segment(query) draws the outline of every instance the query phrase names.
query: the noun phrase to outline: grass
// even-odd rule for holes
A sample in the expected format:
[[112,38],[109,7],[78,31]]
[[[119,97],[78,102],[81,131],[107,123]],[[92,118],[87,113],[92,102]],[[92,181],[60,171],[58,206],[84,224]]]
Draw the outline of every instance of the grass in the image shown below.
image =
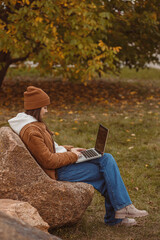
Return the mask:
[[[139,81],[140,80],[143,78],[143,80],[154,81],[156,81],[160,79],[160,70],[158,69],[147,68],[145,69],[141,69],[138,71],[137,71],[134,69],[132,69],[132,70],[127,67],[123,67],[125,68],[122,68],[120,73],[118,76],[112,75],[108,75],[109,79],[114,81],[115,83],[115,80],[122,81],[124,80],[128,82],[137,80]],[[51,72],[49,73],[43,72],[45,71],[40,71],[39,67],[35,68],[28,67],[22,64],[18,68],[18,66],[15,68],[9,68],[7,72],[7,77],[8,77],[12,78],[17,76],[24,77],[28,77],[51,76]]]
[[109,128],[110,132],[106,148],[106,152],[111,153],[117,161],[123,179],[133,202],[138,208],[149,211],[149,217],[138,220],[139,225],[128,229],[124,227],[119,228],[115,227],[111,228],[104,225],[103,221],[104,213],[104,198],[97,192],[96,192],[92,203],[87,210],[81,222],[74,226],[62,229],[54,230],[53,233],[65,239],[105,239],[132,240],[151,239],[158,240],[160,232],[159,230],[160,224],[159,206],[160,206],[159,176],[160,164],[160,152],[159,113],[158,109],[153,112],[151,114],[151,108],[153,110],[153,106],[143,104],[143,106],[136,108],[129,112],[114,108],[105,110],[94,107],[89,109],[80,114],[72,114],[72,116],[62,113],[60,117],[51,114],[46,120],[52,130],[56,129],[56,132],[60,134],[56,137],[56,141],[62,144],[66,143],[84,147],[92,147],[94,144],[97,129],[99,122],[100,122]]
[[[112,154],[117,161],[122,177],[132,200],[136,207],[141,209],[145,209],[149,212],[149,216],[144,218],[138,219],[138,225],[128,228],[123,226],[119,227],[116,226],[112,227],[105,226],[103,221],[105,212],[104,205],[104,199],[96,190],[92,203],[87,209],[82,219],[76,225],[57,229],[52,229],[51,233],[65,240],[145,240],[156,240],[160,239],[160,150],[160,101],[157,94],[155,98],[154,91],[160,89],[160,70],[144,70],[138,73],[133,70],[123,69],[122,74],[114,79],[112,75],[106,82],[111,83],[120,84],[126,87],[126,91],[131,86],[142,90],[137,92],[138,96],[133,94],[133,101],[126,102],[120,101],[103,106],[100,104],[90,104],[82,103],[73,107],[72,106],[64,107],[60,109],[53,106],[49,107],[49,113],[45,120],[50,129],[55,132],[55,140],[60,144],[69,144],[81,147],[92,147],[95,143],[95,139],[99,122],[109,129],[109,135],[106,147],[106,151]],[[6,116],[0,117],[0,125],[6,125],[5,121],[16,113],[3,110]],[[147,97],[148,90],[152,94]]]
[[137,80],[141,81],[143,78],[143,82],[145,80],[156,81],[160,79],[160,70],[158,69],[154,69],[150,68],[146,69],[141,69],[138,71],[134,70],[136,69],[129,70],[131,69],[124,67],[126,68],[123,68],[120,75],[120,79],[124,79],[128,81],[133,80]]

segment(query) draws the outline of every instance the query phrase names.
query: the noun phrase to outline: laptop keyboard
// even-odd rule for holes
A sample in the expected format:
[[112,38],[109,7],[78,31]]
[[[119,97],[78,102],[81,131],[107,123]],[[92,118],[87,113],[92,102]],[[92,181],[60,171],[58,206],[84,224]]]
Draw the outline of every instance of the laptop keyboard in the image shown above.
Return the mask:
[[86,158],[90,158],[95,156],[99,156],[97,155],[99,154],[92,149],[88,149],[90,150],[86,150],[81,152]]

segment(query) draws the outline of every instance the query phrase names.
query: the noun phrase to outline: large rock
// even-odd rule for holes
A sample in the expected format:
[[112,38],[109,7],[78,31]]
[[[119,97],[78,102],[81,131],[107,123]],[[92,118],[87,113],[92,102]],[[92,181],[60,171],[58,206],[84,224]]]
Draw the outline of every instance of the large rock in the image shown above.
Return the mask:
[[2,199],[7,198],[11,199],[24,201],[29,203],[36,208],[43,219],[45,221],[52,227],[57,227],[62,226],[68,224],[73,224],[79,221],[92,199],[94,193],[94,189],[91,185],[79,182],[78,183],[62,182],[53,180],[47,176],[28,151],[18,136],[8,127],[1,127],[0,131],[0,197]]
[[10,216],[15,218],[23,223],[26,223],[32,226],[32,227],[36,227],[43,231],[48,232],[49,225],[45,222],[43,220],[36,209],[29,204],[29,203],[16,200],[8,199],[0,199],[0,211],[9,215]]
[[15,219],[1,212],[0,213],[0,239],[3,240],[61,240],[61,239],[57,237],[47,233],[45,233],[42,231],[38,229],[34,228],[29,225],[25,223],[22,223]]

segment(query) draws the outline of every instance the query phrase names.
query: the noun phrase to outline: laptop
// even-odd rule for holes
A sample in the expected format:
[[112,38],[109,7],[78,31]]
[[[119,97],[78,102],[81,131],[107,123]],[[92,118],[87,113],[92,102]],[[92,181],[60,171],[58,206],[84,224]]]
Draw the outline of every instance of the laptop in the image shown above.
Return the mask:
[[93,148],[82,151],[80,156],[79,156],[77,161],[75,162],[78,163],[91,160],[94,159],[99,158],[103,155],[105,148],[105,146],[109,130],[102,125],[100,123],[99,127],[96,140],[95,148]]

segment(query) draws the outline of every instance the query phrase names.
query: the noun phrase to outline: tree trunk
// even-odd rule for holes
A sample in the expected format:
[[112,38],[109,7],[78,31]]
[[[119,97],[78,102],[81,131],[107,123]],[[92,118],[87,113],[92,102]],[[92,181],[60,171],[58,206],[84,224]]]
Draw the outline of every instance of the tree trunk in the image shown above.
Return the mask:
[[4,67],[0,70],[0,88],[1,88],[4,78],[7,72],[8,68],[10,64],[8,64],[6,63]]
[[0,54],[0,88],[1,88],[4,78],[7,72],[8,68],[11,63],[10,55],[9,51],[8,53],[5,53],[1,51]]
[[4,78],[10,65],[10,64],[22,61],[25,61],[29,56],[29,52],[26,56],[17,58],[11,58],[11,56],[9,52],[6,53],[2,51],[0,53],[0,88],[1,88]]

